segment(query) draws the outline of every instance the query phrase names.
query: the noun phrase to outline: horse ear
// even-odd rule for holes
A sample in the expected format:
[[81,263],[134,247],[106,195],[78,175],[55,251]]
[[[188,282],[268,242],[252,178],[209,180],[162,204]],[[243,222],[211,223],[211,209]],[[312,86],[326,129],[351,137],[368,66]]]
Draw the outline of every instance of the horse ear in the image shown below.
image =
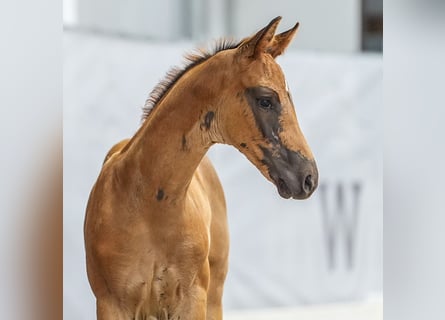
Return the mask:
[[297,31],[299,26],[299,22],[297,22],[295,26],[287,31],[284,32],[274,36],[272,41],[270,45],[268,46],[267,51],[267,52],[271,54],[273,58],[275,58],[279,55],[281,55],[290,43]]
[[259,31],[254,35],[252,37],[248,38],[242,42],[238,48],[238,51],[240,55],[250,58],[256,58],[262,53],[266,52],[266,50],[270,44],[274,37],[275,32],[278,25],[282,17],[278,16],[271,21],[268,25]]

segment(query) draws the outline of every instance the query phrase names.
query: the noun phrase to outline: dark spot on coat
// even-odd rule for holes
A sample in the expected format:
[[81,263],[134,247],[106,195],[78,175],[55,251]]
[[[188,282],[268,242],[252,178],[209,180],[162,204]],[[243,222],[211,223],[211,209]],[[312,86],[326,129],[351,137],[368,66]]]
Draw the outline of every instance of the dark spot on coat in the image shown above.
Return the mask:
[[184,151],[188,150],[187,149],[187,141],[185,135],[183,135],[182,138],[182,145],[181,149]]
[[240,146],[243,148],[247,148],[247,147],[246,143],[240,143]]
[[204,129],[209,130],[211,125],[212,120],[213,121],[215,114],[213,111],[208,111],[210,112],[207,112],[204,118],[204,122],[201,125],[201,129]]
[[241,103],[244,102],[244,95],[242,91],[238,92],[237,92],[236,96]]
[[164,191],[161,189],[159,189],[157,194],[156,197],[158,201],[161,201],[164,197]]

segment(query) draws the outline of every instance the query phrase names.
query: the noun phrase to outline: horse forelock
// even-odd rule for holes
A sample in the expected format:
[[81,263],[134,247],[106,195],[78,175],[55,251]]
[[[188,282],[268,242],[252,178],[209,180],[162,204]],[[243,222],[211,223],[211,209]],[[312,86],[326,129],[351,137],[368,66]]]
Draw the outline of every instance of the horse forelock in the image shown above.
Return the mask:
[[185,73],[195,66],[204,62],[215,55],[219,52],[231,49],[237,48],[241,42],[233,39],[222,38],[216,41],[210,50],[201,48],[197,48],[190,52],[184,55],[185,61],[184,65],[181,67],[176,66],[171,68],[166,74],[164,78],[154,87],[146,101],[143,110],[142,121],[145,121],[152,111],[175,84]]

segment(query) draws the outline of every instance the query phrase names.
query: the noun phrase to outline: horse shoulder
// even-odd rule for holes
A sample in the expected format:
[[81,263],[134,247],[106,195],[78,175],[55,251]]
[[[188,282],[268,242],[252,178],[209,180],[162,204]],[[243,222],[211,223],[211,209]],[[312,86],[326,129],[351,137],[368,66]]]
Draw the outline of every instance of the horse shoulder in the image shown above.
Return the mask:
[[229,237],[225,198],[223,188],[216,172],[210,160],[205,156],[199,166],[197,173],[202,181],[201,185],[206,194],[209,204],[211,217],[210,224],[210,245],[208,255],[208,262],[210,274],[210,281],[207,293],[207,312],[210,314],[222,314],[221,308],[223,288],[228,269],[229,241]]
[[225,215],[226,211],[226,205],[224,193],[221,183],[217,174],[209,158],[208,157],[204,157],[200,164],[198,169],[201,173],[202,179],[202,183],[203,187],[206,191],[208,197],[212,212]]

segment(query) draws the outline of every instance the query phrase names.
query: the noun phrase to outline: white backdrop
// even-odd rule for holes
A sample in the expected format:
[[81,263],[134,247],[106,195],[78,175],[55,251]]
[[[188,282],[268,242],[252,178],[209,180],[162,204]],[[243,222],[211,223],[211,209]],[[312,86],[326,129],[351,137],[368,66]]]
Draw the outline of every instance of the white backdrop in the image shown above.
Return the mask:
[[[230,268],[225,290],[224,301],[226,309],[279,307],[340,301],[360,300],[382,290],[382,172],[381,153],[382,63],[380,55],[342,55],[290,51],[279,59],[290,87],[300,124],[317,160],[320,176],[320,189],[307,201],[285,200],[279,197],[275,188],[237,151],[229,147],[220,145],[213,147],[209,152],[225,189],[228,207],[231,238]],[[90,190],[99,172],[103,158],[110,147],[120,139],[131,136],[138,129],[142,106],[150,90],[171,66],[181,62],[183,51],[194,47],[189,43],[153,44],[71,33],[67,33],[64,40],[65,59],[64,66],[64,319],[92,319],[95,311],[94,299],[86,277],[82,230],[85,207]]]
[[269,0],[255,0],[254,7],[251,0],[165,0],[161,1],[139,0],[64,0],[64,23],[68,26],[109,33],[122,34],[132,37],[139,37],[155,40],[201,39],[210,39],[224,35],[228,35],[243,38],[262,27],[273,18],[279,15],[284,16],[280,26],[289,30],[298,20],[301,24],[300,41],[291,43],[291,47],[309,49],[325,50],[341,52],[358,52],[361,47],[361,12],[362,0],[338,0],[334,1],[316,0],[274,0],[272,7]]

